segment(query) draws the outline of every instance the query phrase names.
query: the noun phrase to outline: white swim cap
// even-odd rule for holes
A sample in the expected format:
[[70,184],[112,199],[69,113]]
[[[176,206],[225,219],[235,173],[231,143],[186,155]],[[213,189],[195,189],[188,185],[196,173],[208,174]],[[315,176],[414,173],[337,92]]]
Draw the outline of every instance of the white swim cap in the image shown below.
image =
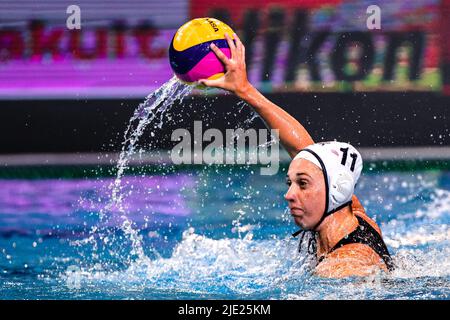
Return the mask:
[[325,180],[326,192],[326,203],[324,215],[316,227],[322,222],[325,217],[351,203],[352,198],[355,186],[360,176],[362,170],[363,164],[361,155],[354,147],[347,143],[333,141],[313,144],[303,149],[295,156],[293,160],[300,159],[308,160],[320,168],[323,172]]

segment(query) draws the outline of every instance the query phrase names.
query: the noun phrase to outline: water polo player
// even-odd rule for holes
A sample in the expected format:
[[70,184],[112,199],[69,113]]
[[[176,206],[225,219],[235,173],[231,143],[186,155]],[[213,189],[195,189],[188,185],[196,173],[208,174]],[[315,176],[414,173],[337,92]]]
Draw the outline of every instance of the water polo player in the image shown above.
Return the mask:
[[[394,266],[377,224],[367,216],[363,207],[353,194],[354,188],[362,169],[362,159],[357,150],[347,143],[336,142],[314,143],[308,132],[299,122],[278,106],[270,101],[248,82],[245,61],[245,47],[236,35],[233,35],[234,42],[229,35],[225,35],[231,51],[231,60],[212,43],[211,48],[226,67],[226,72],[223,77],[213,80],[200,80],[199,83],[206,86],[221,88],[232,92],[253,107],[271,129],[278,129],[281,143],[293,159],[289,167],[287,178],[288,190],[285,196],[295,223],[303,229],[294,235],[303,232],[302,239],[306,232],[311,232],[316,242],[310,241],[307,246],[309,251],[315,254],[318,262],[314,273],[326,277],[365,276],[380,270],[392,270]],[[303,241],[300,241],[301,250]]]

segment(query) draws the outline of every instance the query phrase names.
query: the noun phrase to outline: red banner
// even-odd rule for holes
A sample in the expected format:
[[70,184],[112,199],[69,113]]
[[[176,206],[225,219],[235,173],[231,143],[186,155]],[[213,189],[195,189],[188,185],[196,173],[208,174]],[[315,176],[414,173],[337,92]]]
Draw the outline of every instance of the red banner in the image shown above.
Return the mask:
[[284,9],[301,8],[309,9],[321,7],[327,5],[335,5],[341,3],[343,0],[272,0],[268,1],[254,0],[237,1],[223,0],[216,0],[212,1],[206,0],[191,0],[191,7],[190,12],[191,18],[196,18],[210,16],[210,8],[222,8],[230,12],[230,18],[235,22],[239,24],[242,18],[242,14],[249,9],[262,9],[276,6],[281,7]]

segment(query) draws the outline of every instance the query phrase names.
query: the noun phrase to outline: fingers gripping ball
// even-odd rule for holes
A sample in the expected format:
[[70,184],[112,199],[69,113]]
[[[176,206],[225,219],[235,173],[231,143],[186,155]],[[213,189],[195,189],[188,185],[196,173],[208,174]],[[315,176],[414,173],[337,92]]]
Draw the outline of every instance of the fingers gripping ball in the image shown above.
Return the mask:
[[217,79],[224,75],[225,69],[223,64],[209,46],[213,43],[224,53],[227,58],[231,59],[231,52],[224,34],[227,33],[232,39],[234,32],[227,24],[213,18],[198,18],[190,21],[179,28],[172,40],[169,51],[170,64],[177,77],[181,80],[188,83],[192,83],[202,79]]

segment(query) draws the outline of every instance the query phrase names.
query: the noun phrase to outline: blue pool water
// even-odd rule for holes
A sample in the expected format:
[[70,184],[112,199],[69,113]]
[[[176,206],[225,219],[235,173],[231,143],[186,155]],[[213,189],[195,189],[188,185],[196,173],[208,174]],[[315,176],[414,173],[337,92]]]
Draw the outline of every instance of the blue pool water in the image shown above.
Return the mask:
[[0,179],[0,299],[180,299],[184,298],[253,299],[449,299],[450,292],[450,171],[442,170],[410,171],[364,171],[356,192],[368,212],[381,226],[385,239],[398,267],[392,275],[380,275],[365,279],[330,280],[318,278],[311,274],[309,258],[297,253],[298,240],[292,238],[291,233],[297,230],[290,218],[283,197],[286,187],[284,183],[285,167],[275,176],[260,176],[258,168],[212,167],[197,166],[173,171],[162,169],[158,174],[125,176],[121,182],[121,209],[109,205],[113,178],[55,179]]

